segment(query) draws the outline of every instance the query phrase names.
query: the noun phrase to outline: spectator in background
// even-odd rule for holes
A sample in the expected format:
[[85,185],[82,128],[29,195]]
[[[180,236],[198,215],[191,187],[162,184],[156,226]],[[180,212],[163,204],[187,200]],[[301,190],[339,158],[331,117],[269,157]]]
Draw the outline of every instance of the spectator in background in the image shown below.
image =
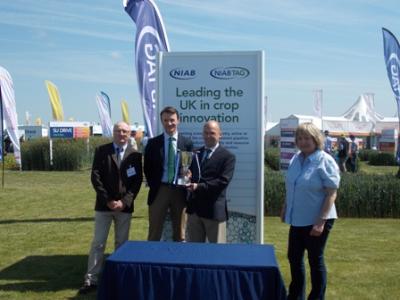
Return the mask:
[[354,173],[357,169],[357,165],[358,147],[356,140],[355,142],[355,137],[354,135],[350,135],[350,138],[351,142],[349,148],[349,153],[348,162],[350,167],[350,171]]
[[136,131],[132,130],[130,136],[129,142],[132,147],[135,151],[138,151],[138,147],[135,137],[136,139]]
[[324,151],[329,154],[332,155],[332,139],[329,135],[329,131],[327,130],[325,130],[324,133],[325,137],[324,144]]
[[344,135],[342,134],[339,140],[338,145],[338,154],[339,164],[339,168],[341,172],[345,172],[347,171],[346,166],[346,162],[348,158],[349,154],[349,144]]
[[288,257],[290,265],[291,277],[288,299],[305,299],[305,270],[303,258],[305,250],[307,250],[312,286],[308,299],[324,299],[327,282],[327,273],[324,261],[324,251],[329,233],[337,216],[336,209],[334,204],[340,180],[340,174],[337,165],[332,156],[322,151],[323,145],[323,138],[318,128],[311,123],[302,123],[297,129],[295,135],[295,143],[300,151],[292,158],[286,174],[286,200],[281,212],[281,219],[290,225],[288,245]]

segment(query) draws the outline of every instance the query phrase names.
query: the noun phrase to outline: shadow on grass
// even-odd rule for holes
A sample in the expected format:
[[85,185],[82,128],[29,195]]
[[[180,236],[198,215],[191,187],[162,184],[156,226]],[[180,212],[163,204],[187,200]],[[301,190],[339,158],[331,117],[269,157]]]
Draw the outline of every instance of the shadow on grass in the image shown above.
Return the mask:
[[[41,223],[62,222],[83,222],[94,221],[94,217],[77,217],[75,218],[48,218],[28,219],[12,219],[0,220],[0,225],[14,224],[19,223]],[[145,218],[142,216],[132,216],[133,219],[140,219]]]
[[0,271],[0,280],[22,281],[3,284],[0,284],[0,291],[11,291],[28,292],[26,291],[43,292],[50,291],[54,292],[69,289],[78,289],[83,280],[83,275],[86,269],[87,261],[87,255],[55,255],[53,256],[29,256]]

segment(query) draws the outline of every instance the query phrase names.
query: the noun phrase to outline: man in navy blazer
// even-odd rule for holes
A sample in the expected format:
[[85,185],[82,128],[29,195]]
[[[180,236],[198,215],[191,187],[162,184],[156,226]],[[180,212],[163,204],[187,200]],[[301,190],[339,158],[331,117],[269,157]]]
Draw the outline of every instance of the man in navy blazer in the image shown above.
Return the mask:
[[179,115],[178,111],[173,107],[165,107],[160,114],[161,121],[164,129],[163,133],[149,140],[145,148],[144,161],[144,172],[150,189],[148,195],[149,217],[149,223],[148,240],[153,241],[159,241],[161,238],[164,222],[169,208],[173,230],[173,240],[179,242],[185,240],[185,215],[184,210],[186,206],[186,189],[178,186],[174,185],[174,178],[169,175],[176,175],[175,167],[178,151],[193,151],[193,144],[191,140],[178,133]]
[[214,243],[226,243],[226,221],[228,218],[226,190],[234,174],[235,162],[235,155],[219,144],[221,136],[221,130],[218,122],[214,121],[208,121],[203,128],[203,138],[206,145],[201,148],[199,153],[200,169],[200,174],[198,182],[193,182],[187,187],[191,194],[187,209],[188,217],[187,225],[188,235],[188,241],[193,242],[205,242],[207,237],[208,241]]
[[113,143],[102,145],[96,148],[93,163],[91,177],[92,184],[96,192],[95,217],[95,229],[88,260],[88,266],[83,285],[79,290],[79,294],[85,294],[96,289],[104,258],[104,252],[108,235],[112,222],[114,222],[115,230],[115,239],[114,244],[116,249],[128,240],[132,213],[134,209],[134,201],[140,189],[143,177],[142,172],[142,155],[134,150],[128,142],[130,135],[130,128],[128,124],[124,122],[119,122],[114,125],[113,132]]

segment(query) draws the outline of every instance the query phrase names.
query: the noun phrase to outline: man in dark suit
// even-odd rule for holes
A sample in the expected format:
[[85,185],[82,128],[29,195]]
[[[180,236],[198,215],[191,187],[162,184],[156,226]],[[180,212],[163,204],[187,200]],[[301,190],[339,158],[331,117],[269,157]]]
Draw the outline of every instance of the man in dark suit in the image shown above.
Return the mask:
[[91,177],[92,184],[96,192],[95,217],[95,222],[94,237],[92,242],[88,260],[88,267],[83,286],[79,289],[79,294],[85,294],[96,289],[98,280],[98,275],[101,270],[104,258],[104,252],[109,231],[112,222],[114,221],[115,233],[115,249],[122,245],[127,240],[128,240],[132,214],[134,207],[133,203],[140,189],[143,177],[142,172],[142,158],[141,154],[135,151],[128,142],[130,135],[130,128],[128,124],[124,122],[119,122],[114,125],[113,132],[113,143],[102,145],[96,148],[93,163]]
[[179,115],[177,110],[172,107],[165,107],[160,114],[161,121],[164,129],[163,133],[149,140],[145,148],[144,161],[144,172],[150,189],[148,194],[149,216],[149,223],[148,240],[153,241],[160,241],[166,215],[169,208],[173,229],[173,241],[185,241],[185,217],[184,210],[186,206],[186,189],[174,185],[176,170],[176,160],[178,151],[193,151],[193,146],[192,141],[178,133]]
[[187,207],[188,219],[187,223],[188,237],[188,241],[193,242],[205,242],[207,237],[208,241],[214,243],[226,243],[226,221],[228,217],[226,195],[226,190],[234,174],[235,160],[235,156],[221,145],[219,143],[221,136],[221,131],[218,122],[214,121],[208,121],[203,128],[203,138],[206,145],[201,148],[199,153],[200,169],[200,174],[198,182],[191,183],[187,189],[192,193]]

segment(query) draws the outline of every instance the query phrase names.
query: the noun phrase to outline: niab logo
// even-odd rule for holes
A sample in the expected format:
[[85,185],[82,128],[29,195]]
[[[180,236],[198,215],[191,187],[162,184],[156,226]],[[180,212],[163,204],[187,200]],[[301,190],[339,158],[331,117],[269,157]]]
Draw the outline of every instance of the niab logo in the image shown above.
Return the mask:
[[218,79],[226,80],[233,79],[240,79],[245,78],[249,76],[250,72],[249,70],[243,67],[237,67],[231,66],[233,67],[223,67],[215,68],[210,71],[210,75],[215,78]]
[[196,71],[194,70],[190,70],[178,68],[174,68],[176,69],[172,69],[169,73],[172,78],[180,80],[188,80],[192,79],[196,77]]

